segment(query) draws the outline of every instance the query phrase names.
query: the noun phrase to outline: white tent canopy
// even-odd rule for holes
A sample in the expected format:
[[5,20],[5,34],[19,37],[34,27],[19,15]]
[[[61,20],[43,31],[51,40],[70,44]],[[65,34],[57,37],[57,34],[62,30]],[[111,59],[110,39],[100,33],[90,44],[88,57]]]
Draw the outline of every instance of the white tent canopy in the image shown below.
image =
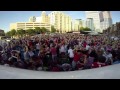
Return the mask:
[[98,32],[90,32],[89,35],[98,35]]

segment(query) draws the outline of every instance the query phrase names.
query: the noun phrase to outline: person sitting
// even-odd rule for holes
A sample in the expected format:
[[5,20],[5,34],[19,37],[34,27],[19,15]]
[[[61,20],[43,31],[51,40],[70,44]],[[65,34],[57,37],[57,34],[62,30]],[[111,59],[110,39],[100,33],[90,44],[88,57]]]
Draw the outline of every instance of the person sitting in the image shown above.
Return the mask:
[[65,64],[62,64],[62,67],[63,71],[71,71],[72,69],[71,65],[67,63],[63,63]]
[[105,58],[106,56],[106,64],[111,65],[113,62],[111,51],[108,50],[106,53]]
[[103,55],[103,58],[99,59],[99,67],[102,67],[107,66],[106,61],[106,59]]
[[80,66],[79,62],[80,60],[81,57],[82,59],[82,53],[79,51],[75,51],[74,56],[72,63],[72,67],[73,69],[77,68],[78,70],[77,66]]
[[25,64],[24,63],[20,57],[20,54],[18,53],[16,54],[17,60],[18,61],[14,63],[15,67],[22,68],[24,69],[25,68]]
[[92,68],[92,64],[94,61],[94,55],[92,54],[91,53],[87,59],[87,55],[85,53],[84,55],[84,65],[83,69],[91,69]]
[[105,58],[107,57],[103,56],[103,52],[105,51],[101,50],[97,52],[98,56],[97,60],[93,62],[92,67],[92,68],[96,68],[101,67],[101,63],[98,61],[105,61],[107,59]]
[[9,64],[11,66],[15,66],[15,64],[17,61],[17,53],[14,49],[11,53],[11,57],[8,59],[8,63],[6,64]]
[[8,60],[8,56],[6,52],[4,51],[2,51],[1,54],[0,58],[1,62],[2,65],[6,64]]

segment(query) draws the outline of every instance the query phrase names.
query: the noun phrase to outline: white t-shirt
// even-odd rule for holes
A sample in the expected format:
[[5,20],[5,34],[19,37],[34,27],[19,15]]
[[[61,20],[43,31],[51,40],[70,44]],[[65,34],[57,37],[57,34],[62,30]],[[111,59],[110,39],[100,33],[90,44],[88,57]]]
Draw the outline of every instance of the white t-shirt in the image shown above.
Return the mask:
[[71,49],[69,49],[68,52],[70,58],[73,58],[74,56],[73,50]]
[[88,45],[86,45],[86,50],[89,50],[90,46]]
[[62,52],[65,52],[65,47],[63,46],[61,46],[60,50],[60,54]]
[[110,54],[112,53],[108,54],[104,57],[106,57],[106,61],[108,61],[108,59],[111,59],[112,61],[112,54]]
[[24,52],[24,58],[25,60],[29,60],[29,54],[26,52]]
[[79,42],[79,46],[81,46],[82,42]]
[[36,49],[40,50],[38,49],[40,49],[40,44],[38,42],[36,45]]

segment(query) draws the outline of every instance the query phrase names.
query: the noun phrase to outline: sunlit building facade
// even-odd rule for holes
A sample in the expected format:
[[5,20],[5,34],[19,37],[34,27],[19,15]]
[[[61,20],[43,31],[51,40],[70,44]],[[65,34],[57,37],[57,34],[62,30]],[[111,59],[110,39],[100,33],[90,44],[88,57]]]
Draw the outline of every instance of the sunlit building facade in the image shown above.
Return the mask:
[[48,15],[50,19],[50,24],[54,26],[57,30],[60,34],[61,33],[70,32],[72,29],[72,21],[71,17],[59,11],[54,11],[52,12]]
[[100,16],[100,12],[98,11],[85,11],[86,15],[86,19],[89,18],[93,18],[94,28],[95,28],[95,32],[102,32],[101,27],[100,19],[101,21]]
[[24,30],[31,29],[35,29],[35,27],[39,27],[42,28],[43,27],[49,30],[50,32],[51,30],[51,25],[49,24],[44,23],[32,22],[16,22],[18,23],[14,23],[10,24],[10,30],[14,29],[17,30],[23,29]]
[[29,18],[29,22],[36,22],[36,17],[34,16]]
[[83,24],[82,19],[74,19],[76,20],[72,20],[72,31],[79,31],[81,26],[82,28],[83,26]]
[[103,22],[101,22],[101,29],[103,30],[107,29],[107,28],[112,26],[112,19],[110,11],[103,11],[101,12],[103,15]]
[[86,27],[90,28],[93,32],[94,31],[94,27],[93,18],[87,18],[86,21]]

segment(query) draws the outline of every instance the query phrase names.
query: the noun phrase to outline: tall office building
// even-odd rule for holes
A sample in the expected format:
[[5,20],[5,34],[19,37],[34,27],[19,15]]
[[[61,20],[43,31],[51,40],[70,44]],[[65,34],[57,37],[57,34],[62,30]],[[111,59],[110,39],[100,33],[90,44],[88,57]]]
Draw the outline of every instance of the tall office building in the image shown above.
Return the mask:
[[50,19],[50,24],[52,25],[56,28],[58,32],[63,33],[71,31],[71,21],[72,21],[70,16],[67,15],[59,11],[54,11],[52,12],[48,15]]
[[29,18],[29,22],[36,22],[36,18],[37,17],[33,16]]
[[87,18],[86,21],[86,27],[90,28],[93,32],[94,31],[94,27],[93,18]]
[[104,11],[100,12],[103,14],[103,21],[101,23],[101,29],[103,30],[108,28],[108,27],[112,26],[112,18],[110,12],[111,11]]
[[100,20],[101,20],[100,16],[100,12],[98,11],[87,11],[85,12],[86,14],[86,18],[93,18],[94,27],[96,32],[102,32],[101,27]]

